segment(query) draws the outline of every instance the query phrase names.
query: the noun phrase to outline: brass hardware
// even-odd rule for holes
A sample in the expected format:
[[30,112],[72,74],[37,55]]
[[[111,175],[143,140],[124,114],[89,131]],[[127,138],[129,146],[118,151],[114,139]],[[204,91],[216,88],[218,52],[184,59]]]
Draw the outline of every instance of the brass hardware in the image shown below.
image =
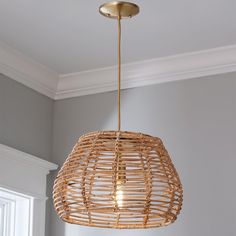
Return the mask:
[[118,97],[117,101],[118,113],[118,131],[122,130],[121,129],[121,100],[120,102],[121,96],[121,19],[128,18],[132,18],[130,17],[137,15],[139,12],[139,6],[133,3],[120,1],[112,1],[114,2],[109,2],[104,4],[99,7],[99,12],[104,16],[111,18],[117,19],[118,21]]
[[121,100],[120,102],[121,96],[121,19],[122,18],[118,17],[118,131],[120,131],[121,127]]
[[107,16],[105,17],[113,18],[117,19],[119,17],[122,19],[126,18],[130,18],[138,14],[139,13],[139,9],[138,5],[134,4],[134,3],[118,1],[112,1],[114,2],[109,2],[104,4],[100,6],[99,11],[102,15]]

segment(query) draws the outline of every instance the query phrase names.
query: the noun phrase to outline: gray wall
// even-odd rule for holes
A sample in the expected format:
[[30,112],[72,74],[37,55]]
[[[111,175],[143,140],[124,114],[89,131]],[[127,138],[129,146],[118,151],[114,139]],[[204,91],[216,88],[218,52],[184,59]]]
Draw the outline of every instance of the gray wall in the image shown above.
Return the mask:
[[[126,90],[122,92],[122,126],[124,130],[139,131],[161,137],[170,153],[180,175],[184,188],[184,207],[176,223],[165,228],[146,230],[113,230],[90,228],[62,223],[52,209],[51,226],[51,236],[106,236],[110,235],[131,236],[155,235],[164,236],[209,236],[236,235],[236,205],[235,201],[236,191],[235,184],[236,174],[235,170],[236,162],[235,154],[236,136],[236,73],[232,73],[204,78],[163,84]],[[80,135],[90,131],[105,129],[116,129],[116,112],[115,108],[116,102],[114,92],[55,101],[53,148],[53,154],[52,161],[57,163],[62,164]]]
[[[54,101],[51,99],[19,83],[0,74],[0,143],[17,149],[44,159],[50,161],[52,154],[52,129]],[[50,208],[47,206],[46,219],[46,235],[49,236]],[[51,189],[49,186],[48,191],[48,197],[51,193]],[[51,183],[51,176],[48,176],[48,182]]]
[[[210,236],[235,235],[236,229],[236,205],[235,201],[236,191],[235,184],[236,174],[235,170],[236,162],[235,154],[236,138],[236,72],[212,77],[163,84],[126,90],[122,91],[122,126],[124,130],[140,131],[162,138],[177,168],[184,186],[184,207],[176,223],[165,228],[146,230],[113,230],[90,228],[65,224],[60,221],[56,215],[51,203],[51,217],[47,216],[47,236],[106,236],[110,235],[131,236],[149,235],[170,236],[174,235],[183,236]],[[62,164],[80,135],[90,131],[105,129],[116,129],[116,98],[114,92],[107,93],[62,100],[54,102],[50,99],[0,74],[0,143],[4,144],[53,162]],[[51,180],[49,179],[48,193],[51,193],[52,187]],[[53,145],[53,154],[51,157],[51,149]]]
[[52,142],[52,129],[53,107],[53,100],[52,100],[17,82],[8,78],[0,73],[0,143],[4,144],[17,149],[44,159],[50,160],[51,156]]

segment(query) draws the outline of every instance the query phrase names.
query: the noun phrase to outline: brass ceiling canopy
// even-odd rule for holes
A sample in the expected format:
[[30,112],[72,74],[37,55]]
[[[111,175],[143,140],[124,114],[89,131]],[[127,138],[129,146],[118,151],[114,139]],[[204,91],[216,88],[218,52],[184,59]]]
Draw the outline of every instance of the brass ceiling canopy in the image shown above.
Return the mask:
[[116,19],[120,17],[122,19],[126,18],[130,18],[138,14],[139,13],[139,9],[138,5],[134,4],[135,3],[126,2],[112,1],[114,2],[109,2],[104,4],[100,6],[99,11],[101,14],[107,17]]
[[131,17],[138,14],[139,10],[138,6],[132,3],[124,2],[111,2],[101,6],[99,10],[101,14],[111,18],[116,18],[118,23],[118,97],[117,101],[118,115],[118,128],[114,131],[98,131],[89,133],[81,136],[66,160],[58,174],[54,184],[53,195],[55,209],[61,219],[66,222],[80,225],[107,228],[129,229],[158,227],[168,225],[176,220],[182,206],[183,190],[178,174],[167,151],[164,146],[160,138],[136,132],[121,131],[120,106],[121,72],[121,56],[120,52],[121,40],[121,19]]

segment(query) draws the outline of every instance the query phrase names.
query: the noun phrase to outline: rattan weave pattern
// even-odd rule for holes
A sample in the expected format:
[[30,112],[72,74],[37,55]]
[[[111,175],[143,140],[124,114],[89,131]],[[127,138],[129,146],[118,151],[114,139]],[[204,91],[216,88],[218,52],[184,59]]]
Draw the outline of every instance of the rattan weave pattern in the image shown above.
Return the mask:
[[180,180],[173,164],[162,142],[159,138],[154,137],[140,133],[121,131],[99,131],[86,134],[81,137],[59,172],[54,184],[54,188],[53,195],[55,208],[61,219],[69,223],[91,226],[109,228],[144,228],[157,227],[167,225],[175,221],[180,211],[182,204],[182,186]]

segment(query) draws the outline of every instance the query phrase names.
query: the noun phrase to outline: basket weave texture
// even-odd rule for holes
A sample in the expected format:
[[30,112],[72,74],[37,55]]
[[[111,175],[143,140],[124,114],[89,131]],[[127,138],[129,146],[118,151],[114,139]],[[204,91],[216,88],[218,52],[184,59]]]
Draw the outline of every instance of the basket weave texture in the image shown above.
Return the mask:
[[182,186],[180,180],[173,164],[162,142],[159,138],[153,137],[140,133],[121,131],[100,131],[89,133],[81,137],[59,172],[54,184],[53,196],[55,209],[62,220],[69,223],[106,228],[146,228],[157,227],[167,225],[175,221],[181,209],[182,203]]

